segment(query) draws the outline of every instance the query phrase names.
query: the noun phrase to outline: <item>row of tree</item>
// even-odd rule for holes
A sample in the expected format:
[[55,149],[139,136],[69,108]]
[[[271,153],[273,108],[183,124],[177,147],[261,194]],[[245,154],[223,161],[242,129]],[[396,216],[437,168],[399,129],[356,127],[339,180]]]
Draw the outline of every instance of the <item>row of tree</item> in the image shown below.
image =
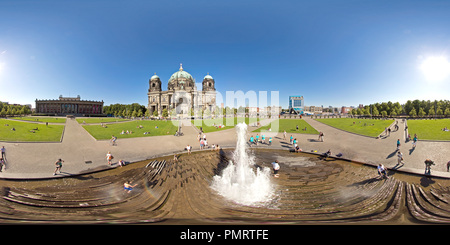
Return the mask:
[[355,115],[376,116],[393,116],[404,115],[413,117],[420,116],[418,117],[429,116],[450,116],[450,100],[436,100],[432,101],[428,100],[427,101],[423,100],[409,100],[404,104],[402,105],[398,102],[393,103],[392,101],[386,102],[378,103],[367,105],[362,108],[356,108],[351,111],[351,114]]
[[31,114],[31,110],[29,106],[23,105],[14,105],[0,102],[0,116],[17,116]]
[[137,103],[132,103],[134,104],[113,104],[108,106],[104,106],[103,109],[103,113],[107,115],[113,115],[116,117],[120,116],[125,117],[136,117],[149,116],[148,111],[146,107]]

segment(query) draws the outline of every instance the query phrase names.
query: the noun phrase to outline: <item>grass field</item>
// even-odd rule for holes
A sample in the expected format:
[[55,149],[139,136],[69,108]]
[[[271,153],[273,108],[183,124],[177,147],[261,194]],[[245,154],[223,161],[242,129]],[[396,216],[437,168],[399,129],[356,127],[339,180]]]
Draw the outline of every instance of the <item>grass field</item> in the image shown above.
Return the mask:
[[[286,131],[288,133],[292,133],[313,134],[319,134],[319,132],[305,121],[301,119],[278,119],[279,126],[278,128],[278,132],[282,132]],[[254,132],[264,132],[268,131],[269,126],[270,127],[272,131],[276,130],[275,125],[275,121],[270,124],[266,126],[261,127],[253,131]],[[299,130],[297,132],[296,126],[298,125]],[[306,126],[306,130],[304,130],[305,128]]]
[[12,117],[11,119],[23,120],[25,121],[38,122],[59,123],[64,123],[66,122],[66,118],[56,117],[42,117],[29,116],[25,117]]
[[365,119],[341,118],[334,118],[332,119],[315,119],[318,121],[342,130],[358,134],[373,137],[377,137],[380,133],[384,132],[385,128],[392,124],[395,120],[387,120]]
[[441,130],[445,127],[450,128],[450,119],[439,119],[435,120],[408,120],[407,122],[408,128],[408,132],[413,138],[416,133],[420,141],[422,139],[427,140],[443,140],[450,141],[450,132]]
[[[24,122],[4,119],[0,119],[0,141],[23,142],[59,142],[63,133],[64,125],[51,125],[45,126],[45,124],[41,124]],[[15,127],[15,131],[11,130]],[[34,133],[30,131],[34,130]]]
[[[106,124],[106,129],[100,125],[82,125],[95,139],[100,140],[111,139],[112,135],[116,136],[118,139],[122,138],[145,137],[164,135],[174,135],[178,128],[178,127],[173,125],[172,121],[161,121],[157,120],[153,121],[148,121],[146,120],[142,121],[133,121],[121,123]],[[121,134],[122,130],[126,132],[127,130],[133,132],[130,134]],[[174,123],[178,126],[178,121]],[[144,132],[149,132],[149,134],[144,134]],[[138,128],[141,124],[142,128]],[[157,126],[159,128],[154,128]]]
[[[202,127],[204,132],[206,133],[218,131],[234,128],[238,123],[245,122],[247,125],[255,123],[260,120],[258,119],[260,118],[249,118],[239,117],[236,117],[232,118],[222,118],[210,119],[206,119],[200,120],[202,119],[191,120],[191,124],[192,123],[198,128]],[[227,119],[228,120],[232,119],[232,123],[227,123]],[[226,127],[219,127],[219,125],[223,125]],[[215,126],[212,125],[217,125]]]
[[127,119],[124,119],[109,117],[94,117],[90,118],[77,118],[76,121],[81,124],[83,123],[83,122],[87,124],[100,123],[116,122],[129,121],[131,120]]

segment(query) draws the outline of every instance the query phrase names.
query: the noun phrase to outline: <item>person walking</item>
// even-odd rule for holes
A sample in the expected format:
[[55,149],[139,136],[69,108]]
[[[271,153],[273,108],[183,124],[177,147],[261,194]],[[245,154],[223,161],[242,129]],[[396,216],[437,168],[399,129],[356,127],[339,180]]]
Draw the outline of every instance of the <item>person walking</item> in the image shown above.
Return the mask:
[[62,162],[65,162],[61,159],[59,159],[55,162],[56,168],[53,174],[54,175],[56,175],[56,173],[58,170],[60,174],[61,172],[62,166]]
[[426,159],[425,162],[426,167],[425,170],[425,174],[431,174],[431,166],[434,165],[435,165],[433,161],[429,159]]
[[284,130],[283,136],[283,140],[286,140],[286,131]]
[[412,145],[414,149],[416,147],[417,139],[418,141],[416,134],[413,139],[413,142]]
[[108,151],[107,155],[106,153],[106,158],[109,166],[110,165],[111,167],[112,163],[112,159],[114,158],[112,155],[110,151]]
[[400,139],[398,139],[397,142],[397,151],[401,150],[400,149],[400,144],[401,146],[400,141]]
[[323,132],[320,132],[319,135],[319,139],[317,140],[321,140],[319,141],[323,142],[323,136],[324,136]]
[[113,146],[117,146],[116,142],[117,138],[117,136],[116,138],[113,134],[110,140],[110,141],[112,145]]
[[0,158],[0,172],[2,172],[3,168],[4,165],[5,167],[5,162],[3,158]]
[[3,158],[6,162],[6,150],[5,146],[2,146],[1,151],[1,158]]
[[397,165],[404,165],[403,159],[403,155],[399,150],[397,156],[398,157],[398,161]]

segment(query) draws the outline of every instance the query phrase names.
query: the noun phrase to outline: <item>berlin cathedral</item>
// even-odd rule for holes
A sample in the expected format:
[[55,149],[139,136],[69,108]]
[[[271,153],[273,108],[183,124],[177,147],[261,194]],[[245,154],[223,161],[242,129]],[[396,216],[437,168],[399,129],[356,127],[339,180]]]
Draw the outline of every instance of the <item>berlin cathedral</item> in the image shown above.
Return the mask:
[[209,74],[204,77],[202,83],[202,90],[198,91],[194,78],[187,72],[183,70],[182,64],[180,64],[179,71],[173,73],[168,82],[167,91],[162,91],[162,83],[160,79],[156,74],[151,77],[149,81],[148,100],[148,109],[151,114],[158,110],[158,115],[162,115],[162,111],[166,108],[169,114],[174,113],[183,117],[190,116],[191,111],[195,113],[199,110],[213,112],[216,106],[216,96],[215,81]]

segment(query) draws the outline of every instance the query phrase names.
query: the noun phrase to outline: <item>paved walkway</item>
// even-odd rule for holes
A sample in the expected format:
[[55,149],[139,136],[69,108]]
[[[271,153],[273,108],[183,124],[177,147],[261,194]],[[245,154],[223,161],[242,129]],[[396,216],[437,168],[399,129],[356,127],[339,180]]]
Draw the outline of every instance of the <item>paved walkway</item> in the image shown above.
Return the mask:
[[[73,119],[67,119],[62,143],[14,143],[2,142],[7,151],[7,160],[6,169],[0,174],[0,178],[51,178],[55,167],[54,163],[59,158],[64,159],[62,173],[55,176],[59,177],[110,168],[107,164],[105,157],[110,150],[114,157],[113,164],[122,159],[129,162],[134,162],[153,158],[162,155],[184,152],[184,148],[189,144],[193,146],[193,150],[199,150],[199,144],[197,140],[197,131],[191,126],[189,120],[184,122],[182,130],[185,136],[158,136],[123,139],[119,139],[116,146],[112,146],[108,140],[96,140]],[[375,165],[381,163],[390,168],[394,168],[397,163],[396,142],[399,138],[402,143],[401,149],[403,153],[405,165],[400,167],[400,171],[424,174],[424,161],[427,157],[433,159],[437,165],[432,167],[432,175],[450,178],[450,173],[446,172],[446,167],[445,163],[449,161],[448,157],[450,142],[431,142],[419,141],[416,148],[412,150],[411,142],[405,143],[403,122],[399,122],[400,129],[384,139],[376,139],[349,133],[329,126],[309,118],[304,118],[308,123],[319,131],[325,132],[324,142],[320,142],[317,135],[293,134],[298,140],[300,146],[305,152],[316,151],[321,154],[331,148],[332,154],[343,153],[343,158],[364,162]],[[222,147],[234,147],[236,143],[236,134],[234,128],[217,132],[207,133],[208,144],[218,144]],[[285,141],[282,133],[273,133],[273,142],[272,146],[263,145],[257,146],[265,148],[290,149],[289,140]],[[263,126],[272,120],[261,120]],[[249,126],[249,132],[257,128]]]

